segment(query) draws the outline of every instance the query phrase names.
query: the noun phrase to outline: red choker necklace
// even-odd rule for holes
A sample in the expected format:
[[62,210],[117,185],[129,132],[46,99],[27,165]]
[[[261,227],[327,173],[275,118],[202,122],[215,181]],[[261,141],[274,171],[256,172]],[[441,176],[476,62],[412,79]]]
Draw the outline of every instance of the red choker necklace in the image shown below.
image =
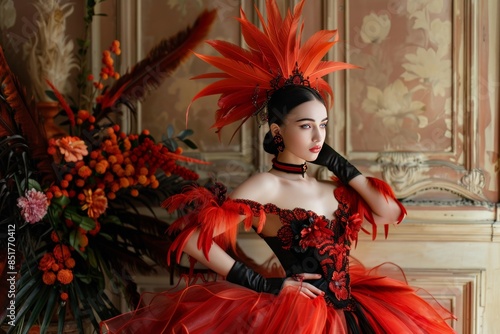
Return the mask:
[[280,162],[276,159],[278,158],[273,158],[272,163],[272,168],[277,170],[280,171],[293,174],[302,174],[302,178],[303,177],[307,170],[307,163],[301,164],[291,164]]

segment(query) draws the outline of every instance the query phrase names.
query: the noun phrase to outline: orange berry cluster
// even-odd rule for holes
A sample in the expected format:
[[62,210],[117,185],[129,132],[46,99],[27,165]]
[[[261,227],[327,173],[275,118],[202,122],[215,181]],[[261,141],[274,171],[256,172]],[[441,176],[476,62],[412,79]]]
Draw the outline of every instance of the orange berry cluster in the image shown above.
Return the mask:
[[45,253],[39,262],[38,268],[44,272],[42,278],[43,282],[47,285],[53,285],[57,281],[63,285],[69,285],[73,280],[73,274],[72,270],[75,266],[75,261],[71,254],[69,247],[63,244],[57,244],[54,248],[52,252]]
[[111,54],[119,55],[121,54],[120,43],[118,40],[114,40],[108,50],[103,51],[101,61],[103,65],[100,72],[99,77],[100,75],[100,81],[94,81],[94,77],[92,74],[88,75],[87,80],[89,81],[93,81],[93,84],[96,89],[101,90],[105,87],[102,82],[109,78],[113,78],[116,80],[120,78],[120,74],[115,71],[114,64],[114,60]]
[[96,120],[95,118],[89,111],[85,110],[80,110],[77,112],[76,119],[76,123],[77,125],[81,125],[85,122],[88,121],[89,125],[87,129],[91,131],[94,130],[94,125]]
[[[120,131],[118,124],[106,129],[107,132],[104,139],[97,148],[89,150],[89,155],[82,160],[75,163],[58,184],[53,184],[46,193],[49,200],[63,195],[72,198],[76,197],[83,206],[86,198],[85,189],[101,189],[109,200],[115,199],[118,191],[126,190],[133,196],[139,196],[139,188],[144,187],[156,188],[160,185],[155,175],[159,168],[168,176],[175,174],[187,180],[194,180],[199,177],[196,173],[182,166],[177,165],[175,158],[167,148],[160,143],[156,143],[149,137],[146,129],[142,135],[132,134],[128,135]],[[180,150],[172,153],[180,154]]]

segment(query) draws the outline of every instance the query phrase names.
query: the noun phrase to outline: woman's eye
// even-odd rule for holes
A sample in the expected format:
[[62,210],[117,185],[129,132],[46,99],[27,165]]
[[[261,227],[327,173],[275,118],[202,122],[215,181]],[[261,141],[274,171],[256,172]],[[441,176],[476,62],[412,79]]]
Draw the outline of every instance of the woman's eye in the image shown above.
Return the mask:
[[300,128],[307,129],[311,127],[309,124],[304,124],[300,126],[302,127]]
[[327,124],[328,123],[321,123],[320,126],[322,128],[326,128]]

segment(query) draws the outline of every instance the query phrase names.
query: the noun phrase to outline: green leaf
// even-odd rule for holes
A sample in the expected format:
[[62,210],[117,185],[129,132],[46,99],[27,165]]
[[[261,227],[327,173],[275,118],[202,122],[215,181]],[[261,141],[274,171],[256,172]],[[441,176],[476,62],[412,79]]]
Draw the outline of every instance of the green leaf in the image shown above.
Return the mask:
[[108,215],[102,222],[106,224],[109,223],[110,223],[118,225],[123,225],[123,224],[120,219],[116,216],[112,215]]
[[188,146],[188,147],[192,149],[196,149],[198,148],[196,144],[190,140],[189,139],[185,139],[181,141]]
[[69,237],[69,241],[70,245],[71,246],[75,248],[75,250],[79,250],[80,247],[78,243],[79,239],[79,234],[77,230],[72,230],[70,233]]
[[100,232],[99,235],[100,236],[108,240],[109,241],[113,241],[113,239],[109,234]]
[[193,135],[194,131],[190,129],[186,129],[182,131],[177,135],[177,137],[180,141],[181,140],[185,139],[187,136]]
[[55,94],[52,90],[46,90],[45,93],[48,97],[54,101],[58,101],[58,100]]
[[70,202],[70,200],[69,198],[65,196],[62,196],[58,198],[53,198],[51,201],[52,204],[56,204],[63,208],[67,206]]
[[80,281],[86,284],[91,284],[92,282],[92,278],[88,276],[80,275],[82,276],[78,277]]
[[49,298],[47,301],[44,318],[40,328],[40,332],[43,333],[47,330],[48,325],[49,326],[51,319],[52,321],[52,316],[54,312],[56,302],[59,296],[58,292],[56,290],[52,289],[51,293],[49,294]]
[[[60,217],[63,211],[63,209],[58,205],[50,205],[48,209],[48,216],[51,217]],[[53,221],[60,221],[57,219]]]
[[88,248],[87,251],[89,264],[93,267],[97,269],[98,265],[97,260],[95,256],[95,254],[92,248]]
[[87,231],[93,230],[96,226],[96,224],[95,220],[89,217],[82,217],[82,219],[80,223],[79,222],[79,227]]
[[174,129],[172,125],[168,125],[167,128],[167,136],[168,138],[172,138],[172,137],[174,133]]
[[75,224],[80,225],[84,217],[75,212],[73,208],[68,208],[68,209],[64,211],[64,218],[68,219],[74,222]]
[[25,184],[27,180],[28,185],[27,185],[26,189],[34,189],[38,191],[42,191],[40,184],[35,180],[33,179],[25,179],[21,181],[21,188],[25,188]]
[[51,289],[52,288],[48,286],[44,286],[39,293],[34,294],[29,297],[34,297],[35,300],[29,303],[34,306],[28,310],[30,311],[29,315],[30,315],[26,323],[23,333],[27,334],[41,313],[44,308],[46,312],[52,313],[54,309],[50,310],[46,308],[47,306],[46,302]]
[[66,311],[66,307],[62,307],[59,309],[58,324],[58,333],[63,333],[64,323],[65,323]]

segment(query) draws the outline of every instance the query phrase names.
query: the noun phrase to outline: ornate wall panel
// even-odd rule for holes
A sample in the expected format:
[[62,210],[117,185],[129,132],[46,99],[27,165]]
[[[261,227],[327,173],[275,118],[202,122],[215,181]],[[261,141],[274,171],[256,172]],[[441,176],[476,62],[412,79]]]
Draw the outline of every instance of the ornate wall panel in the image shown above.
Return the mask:
[[479,6],[477,1],[455,0],[409,1],[357,0],[343,1],[324,2],[327,26],[331,29],[339,28],[343,45],[332,52],[332,57],[359,65],[362,69],[334,75],[331,82],[337,93],[334,109],[335,117],[331,130],[333,144],[366,172],[382,177],[392,185],[398,196],[412,202],[431,201],[453,205],[465,205],[484,206],[485,210],[493,212],[498,190],[493,158],[486,162],[481,154],[480,134],[485,132],[488,124],[481,124],[479,112],[491,114],[492,110],[479,110],[478,79],[479,63],[478,39],[481,33],[479,21]]

